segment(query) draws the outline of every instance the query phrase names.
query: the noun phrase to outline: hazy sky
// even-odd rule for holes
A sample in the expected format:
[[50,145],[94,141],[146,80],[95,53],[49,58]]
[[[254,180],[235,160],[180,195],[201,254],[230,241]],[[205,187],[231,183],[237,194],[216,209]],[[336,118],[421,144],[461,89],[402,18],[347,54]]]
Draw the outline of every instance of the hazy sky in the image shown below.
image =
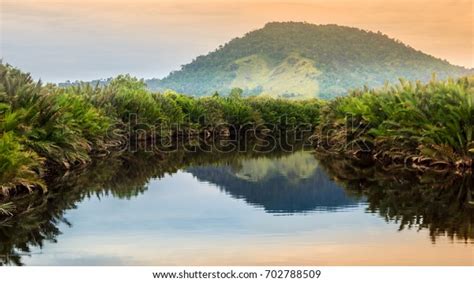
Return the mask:
[[238,1],[224,0],[129,0],[0,0],[1,49],[0,56],[6,62],[19,67],[46,81],[83,80],[108,77],[121,73],[129,73],[141,77],[162,77],[199,55],[205,54],[231,39],[254,29],[261,28],[268,21],[305,21],[318,24],[332,23],[357,27],[374,31],[380,31],[415,48],[458,65],[474,67],[473,32],[473,0],[311,0],[287,1],[269,0]]

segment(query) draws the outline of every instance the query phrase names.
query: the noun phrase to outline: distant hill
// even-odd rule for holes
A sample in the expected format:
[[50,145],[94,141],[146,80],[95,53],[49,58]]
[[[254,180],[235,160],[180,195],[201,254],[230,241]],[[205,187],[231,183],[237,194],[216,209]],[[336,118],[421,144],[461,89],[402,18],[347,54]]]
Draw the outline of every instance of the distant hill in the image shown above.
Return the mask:
[[354,28],[335,25],[319,25],[292,22],[282,23],[267,23],[264,28],[247,33],[244,37],[234,39],[207,55],[198,57],[178,71],[173,72],[163,79],[147,80],[148,87],[155,90],[172,89],[176,91],[199,96],[208,95],[215,91],[226,94],[234,87],[242,88],[245,94],[266,94],[274,96],[293,98],[316,97],[327,98],[345,94],[348,89],[364,86],[375,87],[383,85],[385,81],[394,82],[401,77],[413,80],[429,80],[434,72],[440,78],[461,76],[473,71],[468,69],[452,65],[448,62],[416,50],[379,32],[375,33]]

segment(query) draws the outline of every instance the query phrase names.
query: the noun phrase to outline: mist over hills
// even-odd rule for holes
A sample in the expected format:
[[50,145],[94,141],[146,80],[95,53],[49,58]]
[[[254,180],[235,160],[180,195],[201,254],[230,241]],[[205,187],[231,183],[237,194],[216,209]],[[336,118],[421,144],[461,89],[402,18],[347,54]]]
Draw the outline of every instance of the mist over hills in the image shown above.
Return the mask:
[[146,80],[147,84],[153,90],[171,89],[184,93],[198,96],[209,95],[216,91],[226,95],[233,87],[241,87],[246,95],[266,94],[276,97],[299,98],[317,97],[329,98],[346,94],[348,89],[364,86],[375,87],[381,86],[386,82],[396,82],[401,77],[411,80],[428,81],[435,72],[438,78],[457,77],[472,73],[472,70],[457,66],[412,48],[379,32],[375,33],[355,28],[335,25],[321,25],[293,22],[273,22],[265,25],[265,27],[248,33],[244,37],[234,39],[209,54],[197,57],[189,64],[182,66],[181,70],[172,72],[166,78]]

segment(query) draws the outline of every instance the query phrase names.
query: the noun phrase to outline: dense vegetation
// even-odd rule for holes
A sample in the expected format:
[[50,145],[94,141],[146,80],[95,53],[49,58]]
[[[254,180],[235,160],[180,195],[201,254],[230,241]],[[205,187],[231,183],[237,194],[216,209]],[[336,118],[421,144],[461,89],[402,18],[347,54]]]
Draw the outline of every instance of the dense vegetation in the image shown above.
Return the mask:
[[[154,142],[159,138],[173,141],[198,137],[202,140],[222,136],[238,139],[250,132],[262,136],[276,136],[286,132],[301,131],[316,128],[313,139],[319,152],[345,155],[355,159],[363,158],[378,162],[384,165],[406,165],[419,169],[456,170],[461,172],[472,169],[474,154],[474,79],[470,78],[441,81],[433,80],[426,84],[403,81],[398,85],[372,90],[367,88],[353,91],[350,95],[325,102],[316,99],[304,100],[275,99],[263,96],[242,97],[242,90],[235,87],[227,97],[215,93],[209,96],[197,98],[170,91],[160,93],[147,90],[144,81],[125,75],[118,76],[105,86],[78,85],[64,88],[33,81],[29,74],[24,73],[8,65],[0,64],[0,195],[6,196],[18,190],[47,189],[44,179],[53,172],[60,172],[85,166],[95,157],[107,156],[112,152],[131,148],[127,145],[143,142]],[[9,206],[0,206],[1,213],[8,213]]]
[[369,157],[383,164],[390,165],[407,165],[423,169],[427,167],[442,169],[469,169],[473,166],[474,150],[474,78],[470,77],[457,80],[438,81],[434,80],[427,84],[415,83],[402,80],[400,84],[395,86],[388,86],[375,90],[364,89],[355,91],[348,96],[338,98],[328,103],[322,111],[321,121],[317,128],[315,136],[319,150],[334,153],[344,154],[356,158]]
[[313,97],[328,98],[345,95],[348,90],[365,85],[372,87],[382,86],[386,81],[394,83],[401,77],[411,80],[429,81],[432,73],[437,73],[438,78],[459,77],[473,71],[452,65],[445,61],[416,50],[379,32],[369,32],[355,28],[333,25],[318,25],[292,22],[284,23],[267,23],[264,28],[248,33],[243,37],[234,39],[207,55],[198,57],[190,63],[161,80],[154,79],[147,82],[150,88],[159,90],[170,89],[193,95],[209,95],[215,90],[227,93],[233,87],[241,87],[245,94],[258,94],[265,93],[276,96],[302,98]]
[[46,175],[52,171],[68,170],[88,164],[93,156],[106,156],[112,151],[125,148],[132,142],[145,141],[156,138],[202,136],[209,138],[216,134],[238,136],[250,124],[255,131],[274,134],[308,124],[316,124],[322,102],[314,100],[304,102],[262,97],[241,98],[241,90],[235,88],[229,96],[223,97],[216,93],[210,97],[195,98],[170,91],[163,93],[153,93],[147,90],[143,81],[127,76],[119,76],[111,81],[107,86],[93,87],[89,84],[60,88],[53,85],[46,85],[33,81],[30,75],[8,65],[0,64],[0,195],[7,195],[19,188],[23,189],[47,188],[43,180]]

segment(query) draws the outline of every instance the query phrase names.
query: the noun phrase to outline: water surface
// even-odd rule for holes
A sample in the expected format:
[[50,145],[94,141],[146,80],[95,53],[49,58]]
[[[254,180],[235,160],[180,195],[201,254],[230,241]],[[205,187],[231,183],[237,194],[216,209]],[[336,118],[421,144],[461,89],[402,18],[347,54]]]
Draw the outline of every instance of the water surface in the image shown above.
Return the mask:
[[193,154],[175,154],[163,159],[147,154],[104,161],[81,173],[69,175],[55,181],[48,197],[26,196],[18,202],[28,208],[22,215],[0,222],[1,262],[5,264],[50,265],[474,265],[473,209],[468,203],[472,180],[465,178],[450,180],[443,187],[429,180],[382,173],[372,168],[356,170],[346,163],[325,158],[318,159],[310,151],[297,151],[293,153],[249,154],[240,153],[223,155],[197,153]]

